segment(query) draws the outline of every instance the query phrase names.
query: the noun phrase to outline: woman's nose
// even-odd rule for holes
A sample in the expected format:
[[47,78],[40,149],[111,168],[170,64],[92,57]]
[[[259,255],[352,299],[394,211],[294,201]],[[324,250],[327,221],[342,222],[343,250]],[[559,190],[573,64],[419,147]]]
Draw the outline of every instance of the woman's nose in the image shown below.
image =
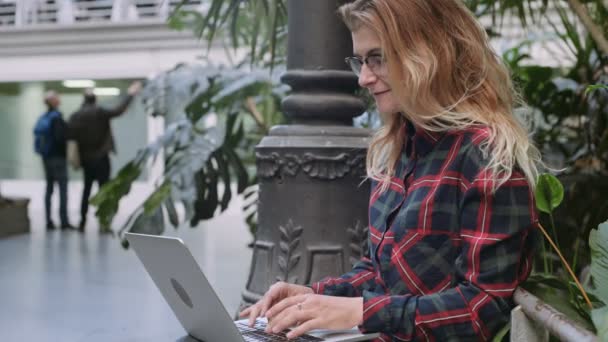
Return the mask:
[[365,63],[361,67],[361,71],[358,78],[358,82],[361,87],[368,87],[377,81],[377,77],[369,68]]

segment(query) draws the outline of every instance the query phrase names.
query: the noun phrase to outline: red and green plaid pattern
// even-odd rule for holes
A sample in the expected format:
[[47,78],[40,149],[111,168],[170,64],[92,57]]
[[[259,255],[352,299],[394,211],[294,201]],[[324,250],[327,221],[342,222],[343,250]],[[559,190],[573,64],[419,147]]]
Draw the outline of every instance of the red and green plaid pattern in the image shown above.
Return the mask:
[[488,158],[482,154],[480,146],[488,132],[486,127],[474,127],[467,130],[444,133],[432,133],[414,129],[409,123],[406,129],[409,136],[389,189],[380,193],[378,183],[373,182],[369,208],[369,228],[370,258],[364,258],[348,273],[338,278],[325,279],[311,286],[316,293],[340,296],[364,297],[364,319],[361,329],[366,332],[381,332],[380,341],[433,340],[437,341],[464,340],[488,340],[507,322],[513,304],[511,298],[514,290],[530,273],[534,237],[532,233],[537,223],[533,195],[528,183],[520,172],[514,172],[511,178],[495,192],[492,192],[492,179],[486,170]]

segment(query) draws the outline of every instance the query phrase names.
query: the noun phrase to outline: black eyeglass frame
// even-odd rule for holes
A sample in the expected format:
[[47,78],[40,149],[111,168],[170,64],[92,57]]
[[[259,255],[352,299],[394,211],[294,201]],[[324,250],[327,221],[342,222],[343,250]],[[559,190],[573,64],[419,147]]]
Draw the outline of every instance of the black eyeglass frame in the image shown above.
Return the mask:
[[377,75],[383,75],[384,71],[379,69],[385,67],[385,61],[383,56],[379,54],[372,54],[364,58],[357,56],[346,57],[345,60],[346,63],[356,75],[357,77],[360,76],[361,71],[363,64],[367,65],[372,72]]

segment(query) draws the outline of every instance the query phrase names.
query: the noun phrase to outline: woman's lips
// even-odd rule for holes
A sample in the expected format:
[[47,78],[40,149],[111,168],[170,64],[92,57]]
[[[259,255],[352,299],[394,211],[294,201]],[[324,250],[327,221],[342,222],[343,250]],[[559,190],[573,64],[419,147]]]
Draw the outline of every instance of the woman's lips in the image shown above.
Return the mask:
[[390,92],[389,91],[391,90],[386,90],[384,91],[376,92],[372,95],[377,96]]

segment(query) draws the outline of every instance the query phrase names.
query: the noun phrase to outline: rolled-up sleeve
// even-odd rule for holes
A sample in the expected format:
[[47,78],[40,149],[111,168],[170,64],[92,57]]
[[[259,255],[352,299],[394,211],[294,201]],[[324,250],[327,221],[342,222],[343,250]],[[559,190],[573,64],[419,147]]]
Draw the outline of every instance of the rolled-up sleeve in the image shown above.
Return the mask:
[[362,258],[353,268],[351,271],[339,277],[331,278],[326,278],[319,282],[313,283],[311,286],[315,293],[320,294],[336,296],[357,297],[361,297],[364,291],[374,289],[376,285],[374,268],[371,261],[367,258]]

